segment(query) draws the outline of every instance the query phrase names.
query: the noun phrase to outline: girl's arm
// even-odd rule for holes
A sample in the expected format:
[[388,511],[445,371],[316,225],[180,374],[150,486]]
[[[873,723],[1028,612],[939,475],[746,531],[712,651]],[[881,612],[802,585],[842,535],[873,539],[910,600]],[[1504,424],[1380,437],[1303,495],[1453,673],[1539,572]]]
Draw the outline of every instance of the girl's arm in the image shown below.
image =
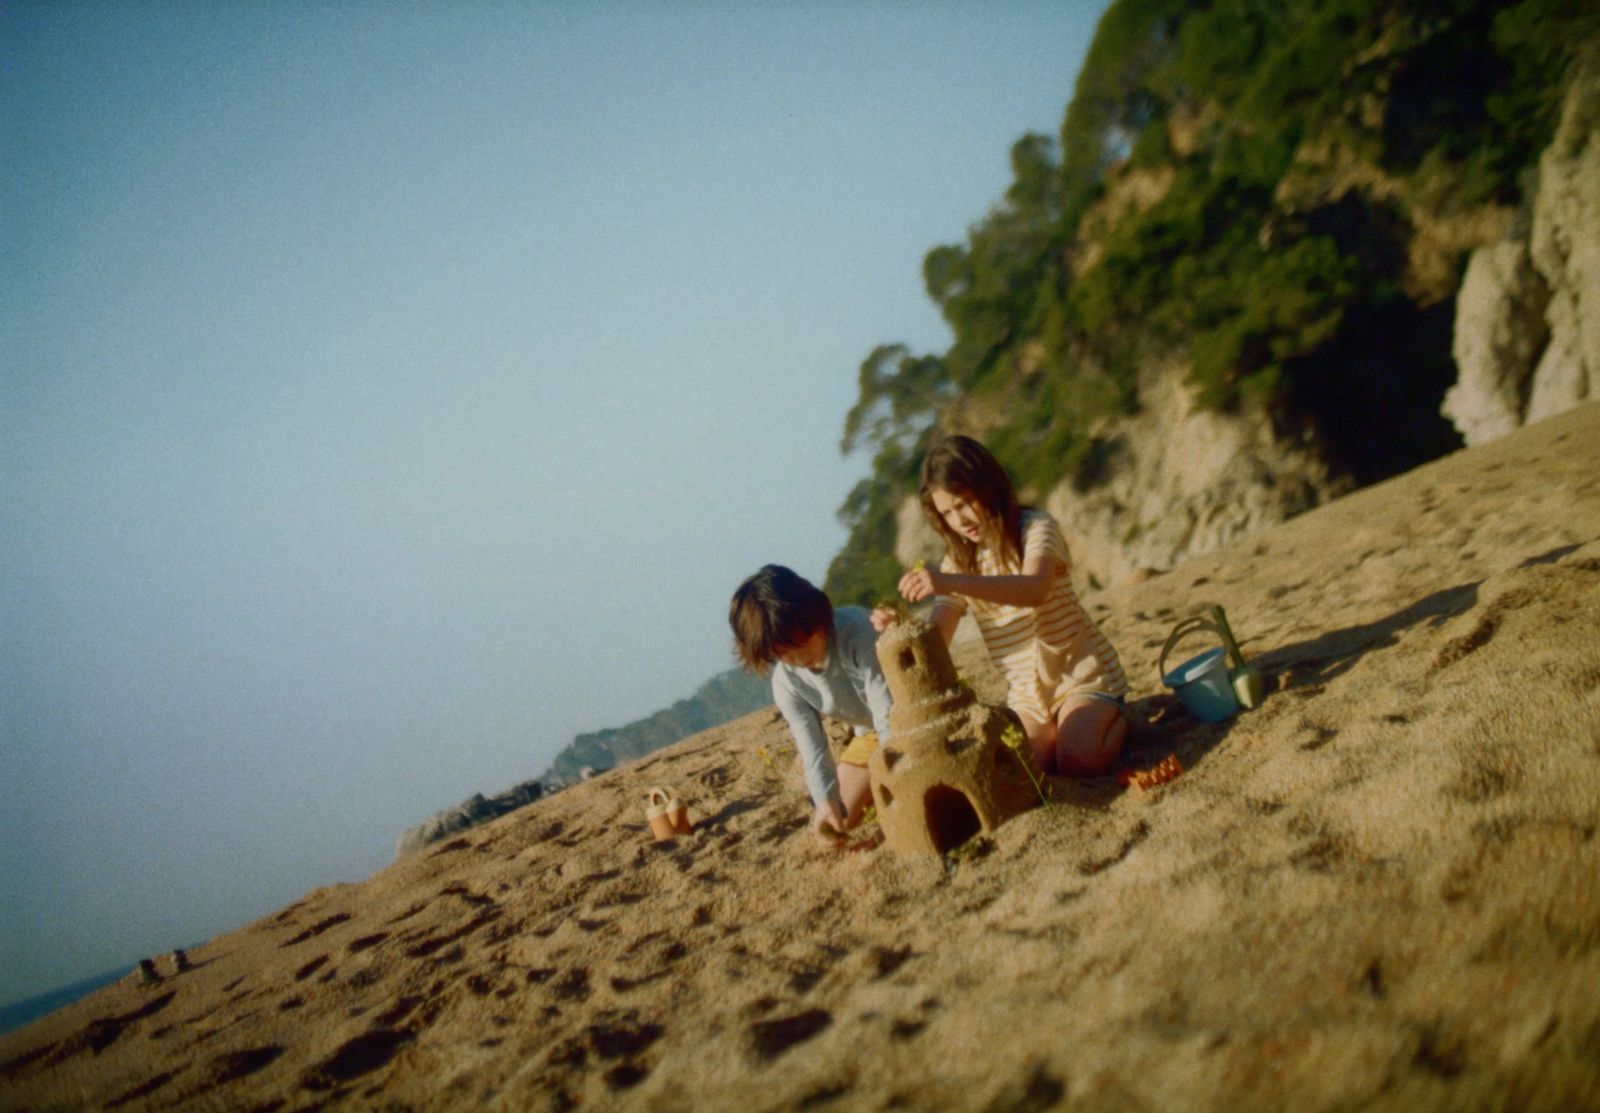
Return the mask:
[[1065,563],[1045,551],[1028,554],[1021,574],[992,576],[945,572],[926,569],[906,573],[898,584],[902,595],[912,603],[938,595],[958,594],[998,604],[1026,607],[1037,607],[1048,598],[1053,583],[1065,570]]
[[960,607],[938,602],[934,608],[931,618],[946,646],[950,644],[963,613]]
[[[950,642],[964,612],[963,608],[946,603],[940,603],[935,605],[930,618],[947,646]],[[891,625],[900,620],[900,616],[897,612],[886,607],[874,607],[870,616],[873,627],[881,633]]]

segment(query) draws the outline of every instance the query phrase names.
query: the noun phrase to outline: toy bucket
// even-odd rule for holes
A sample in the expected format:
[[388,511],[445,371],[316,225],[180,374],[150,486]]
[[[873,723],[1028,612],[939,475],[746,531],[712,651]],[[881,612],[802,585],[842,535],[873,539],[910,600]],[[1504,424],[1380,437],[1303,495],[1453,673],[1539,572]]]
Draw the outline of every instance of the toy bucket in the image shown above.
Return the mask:
[[1239,710],[1239,702],[1230,681],[1225,648],[1219,647],[1190,659],[1163,676],[1163,682],[1174,690],[1185,707],[1193,717],[1204,722],[1221,722]]
[[664,788],[657,786],[651,789],[647,795],[646,818],[655,841],[669,840],[677,836],[693,833],[693,826],[688,817],[688,809]]
[[1226,646],[1220,646],[1185,661],[1170,671],[1165,670],[1167,654],[1184,636],[1197,630],[1217,631],[1214,625],[1203,618],[1193,618],[1177,624],[1163,648],[1159,664],[1163,683],[1173,689],[1190,715],[1203,722],[1213,723],[1223,721],[1239,710],[1240,703],[1231,679]]

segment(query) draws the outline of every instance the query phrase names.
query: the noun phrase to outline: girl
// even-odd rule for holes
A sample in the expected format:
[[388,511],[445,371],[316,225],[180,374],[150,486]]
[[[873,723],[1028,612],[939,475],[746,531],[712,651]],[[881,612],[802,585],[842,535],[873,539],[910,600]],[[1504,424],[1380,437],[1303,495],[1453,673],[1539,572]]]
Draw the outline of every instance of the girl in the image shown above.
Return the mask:
[[[1075,776],[1102,774],[1119,753],[1128,732],[1125,698],[1128,686],[1116,651],[1082,608],[1071,584],[1069,550],[1057,523],[1047,512],[1019,507],[1012,483],[992,453],[969,437],[953,436],[936,443],[923,462],[919,491],[924,513],[945,541],[947,552],[937,571],[918,569],[903,575],[898,590],[911,602],[937,597],[932,619],[948,644],[962,615],[971,608],[992,660],[1008,681],[1007,704],[1018,714],[1044,771]],[[875,611],[873,624],[881,626],[888,616]]]

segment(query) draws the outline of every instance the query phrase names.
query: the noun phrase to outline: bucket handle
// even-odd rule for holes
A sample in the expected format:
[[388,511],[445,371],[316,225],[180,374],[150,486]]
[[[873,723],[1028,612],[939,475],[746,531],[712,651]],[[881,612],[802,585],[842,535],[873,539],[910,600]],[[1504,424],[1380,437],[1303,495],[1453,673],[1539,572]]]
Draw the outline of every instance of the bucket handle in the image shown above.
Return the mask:
[[1169,653],[1182,638],[1198,630],[1208,630],[1221,636],[1220,631],[1214,622],[1205,615],[1197,615],[1181,621],[1173,628],[1166,641],[1161,652],[1158,664],[1158,673],[1163,678],[1167,675],[1166,660]]
[[671,795],[665,788],[658,786],[653,786],[649,791],[646,798],[648,803],[653,807],[668,808],[673,802]]

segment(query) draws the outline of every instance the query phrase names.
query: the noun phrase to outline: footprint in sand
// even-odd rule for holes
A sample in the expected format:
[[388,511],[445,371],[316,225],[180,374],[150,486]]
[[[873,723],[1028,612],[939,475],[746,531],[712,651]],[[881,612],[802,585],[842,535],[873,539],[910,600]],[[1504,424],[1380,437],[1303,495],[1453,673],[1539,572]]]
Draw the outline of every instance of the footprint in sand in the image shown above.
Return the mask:
[[350,942],[346,948],[348,953],[354,954],[374,946],[389,938],[389,932],[380,932],[364,936]]
[[171,1082],[178,1072],[168,1071],[154,1076],[128,1090],[107,1102],[106,1108],[119,1108],[129,1103],[150,1095]]
[[1539,593],[1530,589],[1520,588],[1506,592],[1490,602],[1471,631],[1446,643],[1435,656],[1431,671],[1439,671],[1456,663],[1489,643],[1498,631],[1507,613],[1540,601]]
[[1290,855],[1289,862],[1295,867],[1322,873],[1331,873],[1335,866],[1348,858],[1350,847],[1346,838],[1326,825],[1304,816],[1294,816],[1287,824],[1288,833],[1309,840]]
[[664,1027],[652,1022],[641,1022],[634,1009],[605,1013],[581,1033],[563,1040],[552,1048],[546,1064],[564,1074],[585,1069],[592,1058],[611,1065],[601,1076],[608,1088],[615,1091],[630,1088],[648,1076],[650,1068],[637,1059],[664,1035]]
[[750,1026],[751,1045],[757,1060],[769,1062],[793,1047],[814,1038],[832,1024],[832,1015],[824,1009],[811,1009],[796,1014],[755,1023]]
[[319,921],[284,943],[280,944],[280,948],[285,948],[299,944],[317,936],[337,925],[353,919],[350,913],[339,913]]
[[304,1088],[316,1091],[328,1090],[382,1068],[404,1047],[415,1039],[414,1033],[404,1029],[376,1028],[348,1041],[335,1051],[333,1055],[310,1069],[301,1078],[301,1084]]
[[253,1074],[265,1068],[284,1054],[285,1049],[275,1044],[238,1051],[225,1053],[213,1060],[211,1086],[215,1087]]
[[1087,858],[1079,863],[1078,872],[1084,876],[1092,876],[1102,872],[1121,862],[1142,842],[1150,835],[1150,825],[1144,820],[1140,820],[1129,832],[1117,849],[1109,855],[1101,858]]

